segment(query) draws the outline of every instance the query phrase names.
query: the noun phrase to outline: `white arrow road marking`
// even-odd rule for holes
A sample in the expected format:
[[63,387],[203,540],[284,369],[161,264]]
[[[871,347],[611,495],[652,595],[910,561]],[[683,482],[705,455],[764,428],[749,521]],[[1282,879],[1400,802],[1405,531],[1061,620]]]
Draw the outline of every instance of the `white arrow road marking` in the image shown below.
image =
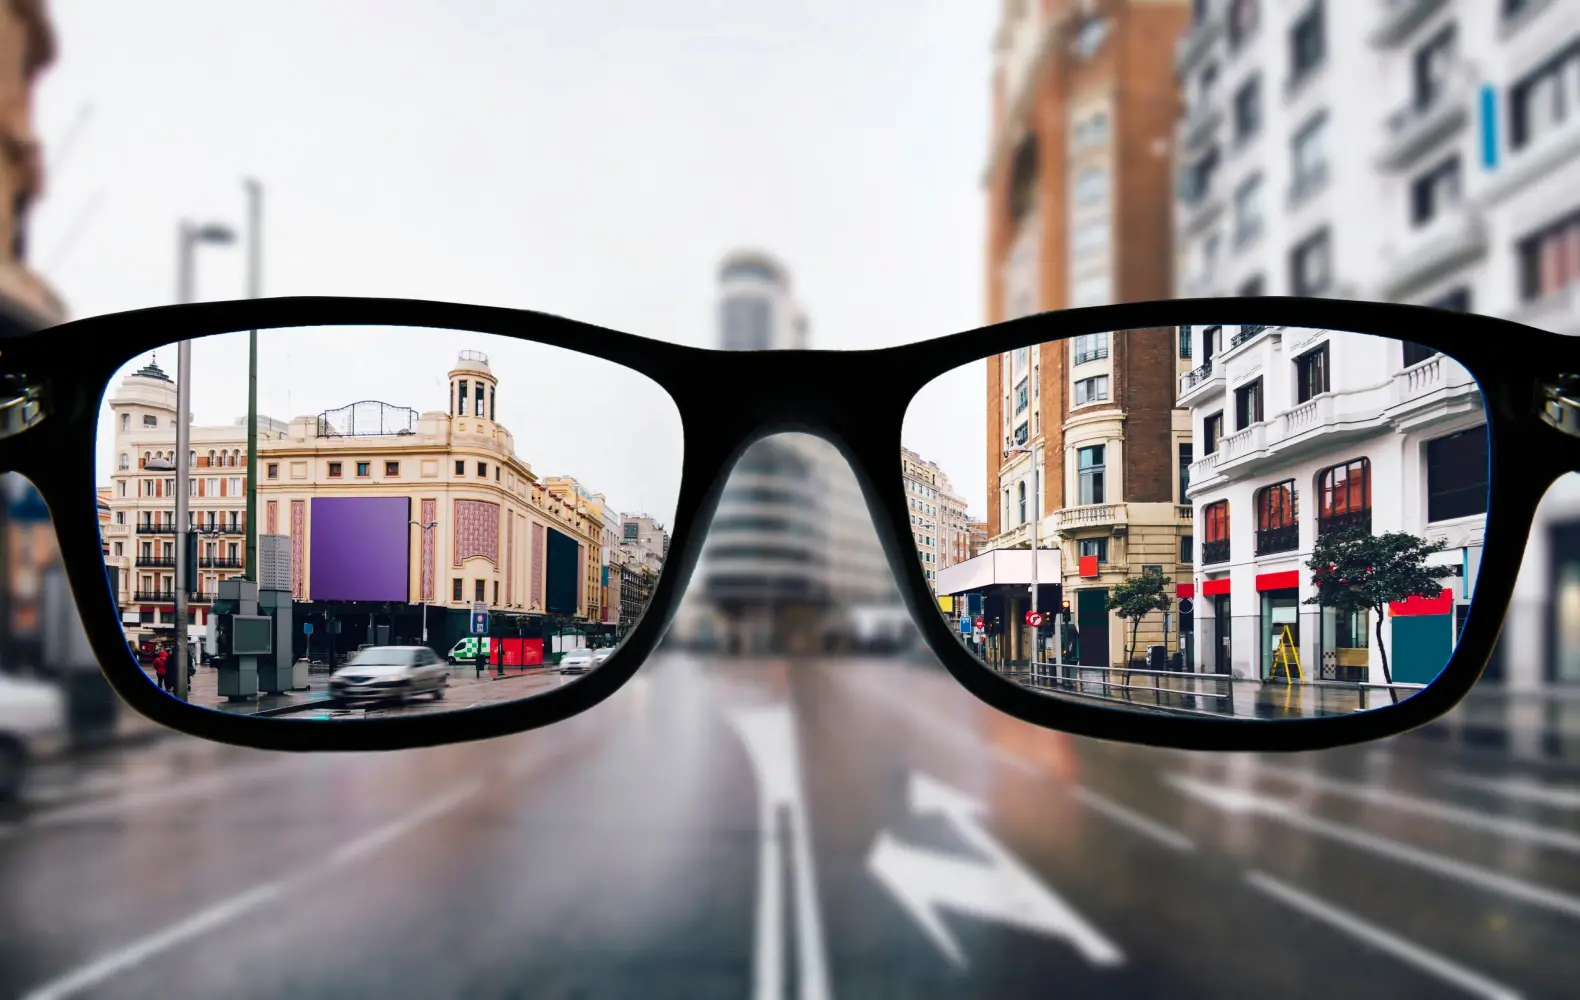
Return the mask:
[[755,1000],[780,1000],[786,995],[784,947],[784,849],[782,834],[787,829],[792,863],[799,997],[803,1000],[826,1000],[830,995],[825,948],[809,836],[794,718],[787,705],[733,711],[729,719],[745,746],[758,782],[760,838],[758,902],[755,950]]
[[1580,808],[1580,786],[1543,784],[1524,776],[1489,778],[1446,772],[1438,777],[1446,783],[1483,791],[1516,801],[1530,802],[1565,809]]
[[1402,812],[1423,816],[1473,829],[1483,830],[1557,849],[1580,853],[1580,835],[1522,820],[1499,816],[1405,793],[1382,786],[1329,778],[1311,771],[1285,766],[1264,764],[1257,767],[1260,772],[1306,788]]
[[943,922],[940,910],[947,909],[1068,940],[1091,965],[1114,966],[1124,962],[1121,951],[1043,883],[980,825],[979,817],[985,810],[982,804],[918,771],[910,779],[909,804],[913,814],[942,816],[972,848],[989,859],[986,863],[905,845],[886,830],[879,835],[867,857],[868,870],[893,895],[955,967],[963,969],[969,964],[960,946]]
[[1452,880],[1580,919],[1580,898],[1523,880],[1342,824],[1326,821],[1301,810],[1291,801],[1262,795],[1246,790],[1217,785],[1184,775],[1170,775],[1164,779],[1181,792],[1226,812],[1243,815],[1258,815],[1277,820],[1316,835],[1339,841],[1396,861],[1429,871]]

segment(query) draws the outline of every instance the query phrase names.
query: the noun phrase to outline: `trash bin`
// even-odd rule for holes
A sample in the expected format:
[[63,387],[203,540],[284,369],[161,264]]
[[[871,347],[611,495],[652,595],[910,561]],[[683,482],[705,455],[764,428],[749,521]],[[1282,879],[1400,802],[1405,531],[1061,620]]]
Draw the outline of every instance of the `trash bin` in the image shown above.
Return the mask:
[[1182,652],[1177,651],[1169,656],[1169,670],[1175,672],[1185,672],[1184,661],[1184,657]]
[[1149,645],[1147,659],[1147,669],[1154,671],[1163,671],[1167,669],[1166,658],[1166,647],[1162,645]]

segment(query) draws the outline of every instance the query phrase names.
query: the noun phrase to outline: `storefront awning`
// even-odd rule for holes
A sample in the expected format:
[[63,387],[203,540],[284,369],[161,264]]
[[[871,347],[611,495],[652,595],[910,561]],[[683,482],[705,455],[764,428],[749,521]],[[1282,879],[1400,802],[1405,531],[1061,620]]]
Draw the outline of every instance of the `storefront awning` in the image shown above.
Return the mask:
[[[1028,549],[991,550],[969,560],[940,570],[937,577],[937,594],[942,595],[954,595],[981,591],[994,585],[1015,585],[1026,586],[1032,583],[1032,551]],[[1051,585],[1061,583],[1060,568],[1060,551],[1056,549],[1038,549],[1037,554],[1037,584]]]

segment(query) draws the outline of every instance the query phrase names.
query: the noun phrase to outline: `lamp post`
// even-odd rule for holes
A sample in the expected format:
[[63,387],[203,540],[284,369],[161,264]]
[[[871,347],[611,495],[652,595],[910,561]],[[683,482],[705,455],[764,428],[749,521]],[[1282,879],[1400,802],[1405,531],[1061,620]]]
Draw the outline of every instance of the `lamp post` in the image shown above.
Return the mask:
[[[258,564],[257,501],[257,433],[258,331],[253,329],[249,334],[249,351],[245,523],[245,578],[259,582]],[[247,298],[257,298],[261,293],[261,235],[262,185],[250,177],[243,182],[248,201]]]
[[[184,701],[189,697],[188,660],[189,592],[196,582],[187,578],[187,558],[190,482],[191,341],[183,340],[178,344],[175,507],[175,640],[176,650],[174,691],[177,698]],[[204,243],[222,245],[234,242],[236,233],[228,227],[218,223],[196,224],[183,219],[178,229],[178,300],[182,303],[193,302],[195,283],[195,254],[197,246]]]
[[[425,645],[428,641],[428,633],[426,619],[427,598],[425,590],[421,595],[422,613],[422,633],[421,640]],[[409,525],[416,526],[426,532],[431,530],[437,526],[439,522],[435,521],[424,524],[416,520],[409,520]],[[418,587],[422,586],[421,579]]]

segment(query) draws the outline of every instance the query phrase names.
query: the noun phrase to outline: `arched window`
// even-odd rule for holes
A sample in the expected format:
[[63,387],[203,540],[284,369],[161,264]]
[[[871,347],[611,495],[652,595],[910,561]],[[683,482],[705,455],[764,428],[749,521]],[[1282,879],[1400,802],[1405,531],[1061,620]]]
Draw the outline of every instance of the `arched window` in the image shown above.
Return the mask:
[[1371,484],[1369,459],[1363,457],[1323,469],[1316,475],[1316,486],[1319,495],[1318,536],[1352,527],[1363,527],[1368,533],[1371,529]]
[[1298,511],[1294,480],[1290,479],[1258,489],[1255,497],[1256,517],[1256,553],[1260,555],[1297,550],[1298,546]]
[[1206,564],[1226,562],[1230,559],[1230,539],[1229,502],[1225,499],[1205,506],[1203,510],[1204,530],[1203,543],[1201,549],[1201,563]]

